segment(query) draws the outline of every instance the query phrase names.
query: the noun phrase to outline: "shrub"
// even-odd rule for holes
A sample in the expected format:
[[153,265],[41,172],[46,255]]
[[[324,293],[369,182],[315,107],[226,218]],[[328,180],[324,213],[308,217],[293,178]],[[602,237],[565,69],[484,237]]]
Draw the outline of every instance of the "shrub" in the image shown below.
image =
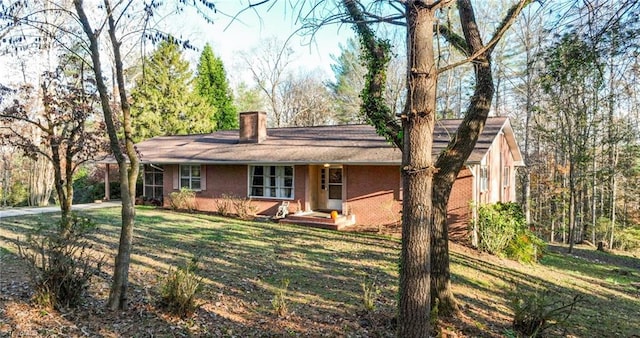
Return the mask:
[[533,263],[543,256],[545,245],[544,241],[531,232],[525,230],[513,238],[509,243],[505,250],[506,257],[525,263]]
[[29,196],[28,187],[24,183],[16,181],[12,184],[6,197],[7,204],[15,207],[28,205],[28,200]]
[[275,314],[281,317],[285,317],[288,313],[288,306],[286,301],[286,297],[287,289],[290,283],[289,279],[284,278],[281,282],[281,286],[277,289],[271,302],[273,310]]
[[161,284],[161,304],[171,312],[182,317],[186,317],[190,316],[196,311],[199,306],[197,303],[196,298],[201,290],[202,278],[195,273],[197,269],[197,258],[193,258],[186,266],[175,269],[170,268],[164,280]]
[[191,212],[196,209],[195,193],[193,190],[186,188],[181,188],[180,191],[175,192],[171,192],[169,196],[170,205],[173,210],[186,210]]
[[90,203],[96,200],[102,199],[104,196],[104,182],[97,182],[91,179],[88,168],[82,167],[73,175],[73,191],[74,189],[73,200],[73,204],[82,203]]
[[223,194],[220,199],[215,200],[217,213],[223,216],[228,216],[230,215],[233,204],[233,196],[227,195],[228,194]]
[[237,197],[232,199],[233,206],[239,218],[244,219],[249,219],[254,216],[257,209],[252,203],[251,198],[241,198]]
[[477,228],[479,237],[479,248],[492,254],[501,255],[524,262],[534,262],[542,255],[545,246],[543,241],[538,238],[527,226],[524,214],[520,206],[515,203],[497,203],[483,205],[479,207]]
[[637,250],[640,246],[640,228],[629,227],[624,229],[619,230],[615,235],[614,242],[614,246],[621,250],[632,251]]
[[516,287],[510,294],[510,304],[514,313],[512,325],[515,331],[529,337],[538,337],[551,326],[560,324],[567,320],[572,313],[575,307],[583,298],[579,295],[574,296],[572,300],[568,301],[559,300],[563,295],[548,290],[536,291],[527,291],[520,287]]
[[92,267],[92,258],[87,251],[90,247],[89,243],[86,239],[87,235],[96,229],[95,223],[89,219],[72,215],[69,231],[62,234],[60,222],[55,227],[39,224],[35,231],[27,235],[26,246],[18,245],[18,255],[26,261],[31,272],[31,279],[35,286],[34,302],[43,306],[58,308],[63,307],[74,307],[79,305],[85,292],[89,285],[90,278],[99,271],[104,258],[98,259],[97,268]]
[[257,210],[257,207],[252,204],[251,198],[243,198],[232,195],[223,194],[220,199],[216,199],[216,208],[218,213],[223,216],[230,216],[232,212],[232,209],[235,210],[235,214],[242,219],[248,219],[252,218]]

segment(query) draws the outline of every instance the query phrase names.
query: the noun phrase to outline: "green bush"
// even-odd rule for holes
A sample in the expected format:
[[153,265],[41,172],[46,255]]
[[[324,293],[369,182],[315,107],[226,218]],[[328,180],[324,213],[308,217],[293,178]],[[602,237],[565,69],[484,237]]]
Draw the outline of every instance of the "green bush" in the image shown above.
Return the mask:
[[85,168],[80,168],[75,174],[73,178],[73,191],[74,189],[73,202],[74,204],[85,203],[90,203],[96,200],[102,199],[104,196],[104,182],[97,182],[90,179],[89,171]]
[[16,181],[11,186],[6,200],[8,205],[16,207],[23,206],[28,206],[28,201],[29,195],[27,186],[24,183]]
[[505,255],[510,258],[525,263],[534,263],[540,258],[544,252],[546,245],[543,240],[542,240],[530,231],[525,230],[512,239],[505,250]]
[[183,210],[192,211],[196,209],[195,191],[187,188],[183,188],[179,191],[170,193],[169,198],[171,208],[175,210]]
[[197,266],[197,260],[195,257],[190,263],[183,267],[179,267],[176,269],[170,268],[164,280],[161,284],[160,295],[161,293],[161,304],[171,312],[182,317],[186,317],[190,316],[196,311],[199,306],[196,299],[197,296],[201,290],[202,278],[196,274]]
[[479,238],[479,248],[492,254],[501,255],[524,262],[534,262],[541,256],[544,250],[545,246],[544,242],[535,235],[527,226],[524,214],[520,206],[515,203],[497,203],[495,204],[487,204],[479,206],[477,227]]
[[620,230],[615,234],[614,239],[614,247],[615,247],[621,250],[632,251],[640,249],[640,228],[634,227],[629,227]]
[[69,231],[62,234],[60,222],[54,226],[40,224],[32,233],[28,234],[25,246],[18,245],[18,255],[25,260],[31,272],[31,278],[35,288],[34,301],[40,305],[54,308],[67,307],[74,307],[79,305],[85,292],[89,285],[90,278],[98,272],[103,262],[103,258],[97,260],[95,269],[92,264],[93,259],[86,250],[91,248],[86,236],[97,228],[95,223],[89,219],[72,215]]

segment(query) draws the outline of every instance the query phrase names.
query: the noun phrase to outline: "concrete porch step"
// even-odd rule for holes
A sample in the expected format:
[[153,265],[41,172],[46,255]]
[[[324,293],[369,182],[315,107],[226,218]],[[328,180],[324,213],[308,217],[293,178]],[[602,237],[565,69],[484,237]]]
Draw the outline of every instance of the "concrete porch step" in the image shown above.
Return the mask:
[[279,220],[280,223],[291,224],[295,224],[334,230],[340,230],[344,228],[355,224],[355,215],[339,215],[336,219],[332,219],[329,214],[318,212],[309,212],[311,213],[291,214],[288,215],[284,218]]

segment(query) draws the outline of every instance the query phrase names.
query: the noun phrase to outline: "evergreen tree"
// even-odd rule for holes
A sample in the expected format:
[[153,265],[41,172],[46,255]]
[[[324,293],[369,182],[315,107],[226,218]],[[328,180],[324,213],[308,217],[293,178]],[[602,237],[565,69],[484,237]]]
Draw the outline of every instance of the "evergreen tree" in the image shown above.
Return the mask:
[[[331,66],[335,77],[335,82],[327,84],[334,98],[335,112],[335,117],[338,124],[367,123],[367,118],[361,110],[362,101],[360,94],[365,84],[365,75],[367,71],[362,63],[361,56],[362,51],[360,43],[353,39],[348,39],[346,46],[340,46],[340,56],[332,55],[333,62]],[[387,66],[386,88],[383,94],[385,103],[390,107],[393,115],[397,115],[403,109],[405,98],[404,92],[406,80],[405,72],[406,62],[403,57],[396,53],[391,58]]]
[[357,123],[365,122],[365,116],[360,112],[360,108],[362,101],[359,95],[364,85],[364,77],[366,70],[360,60],[360,44],[355,39],[348,39],[346,46],[340,46],[341,52],[340,56],[331,56],[334,62],[331,66],[336,79],[334,83],[330,83],[329,86],[333,93],[335,101],[336,117],[340,124]]
[[136,142],[159,135],[175,135],[212,132],[215,128],[213,117],[216,111],[207,104],[205,100],[196,94],[191,87],[192,79],[192,73],[189,69],[189,62],[183,59],[179,46],[171,39],[160,43],[157,49],[149,58],[144,60],[143,72],[132,92],[133,103],[132,107],[133,127],[135,131],[134,138]]
[[197,93],[211,106],[215,108],[216,112],[214,119],[217,130],[221,130],[234,129],[238,127],[238,116],[237,109],[233,103],[233,96],[226,77],[226,73],[221,59],[215,56],[210,45],[206,44],[201,55],[197,69],[196,84]]

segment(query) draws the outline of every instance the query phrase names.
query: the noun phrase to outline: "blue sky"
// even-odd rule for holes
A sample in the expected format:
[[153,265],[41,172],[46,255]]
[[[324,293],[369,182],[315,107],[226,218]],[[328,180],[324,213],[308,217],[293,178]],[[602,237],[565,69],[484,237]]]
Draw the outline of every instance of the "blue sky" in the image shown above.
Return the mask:
[[[230,75],[232,81],[247,80],[247,75],[238,77],[238,72],[242,71],[241,64],[236,56],[239,51],[248,50],[259,45],[261,40],[275,37],[279,40],[285,41],[301,26],[297,21],[297,13],[289,5],[289,1],[285,0],[272,1],[241,13],[235,20],[230,17],[238,13],[250,3],[256,3],[260,1],[234,0],[220,0],[215,2],[219,12],[212,24],[208,24],[200,19],[194,19],[191,23],[181,26],[180,31],[185,32],[183,38],[190,39],[199,49],[207,42],[211,44],[215,54],[221,57],[228,72],[233,71]],[[333,78],[330,66],[332,62],[331,55],[338,55],[340,51],[340,44],[345,45],[348,38],[353,36],[353,32],[349,26],[333,25],[321,28],[314,37],[294,35],[289,41],[289,45],[295,52],[294,61],[291,66],[293,71],[314,71],[318,70],[325,73],[327,78]],[[189,60],[197,64],[197,56],[187,52]]]
[[[345,25],[324,27],[312,38],[308,36],[291,35],[300,27],[300,23],[296,23],[298,13],[290,7],[290,0],[272,0],[251,10],[242,12],[236,19],[231,18],[252,3],[259,3],[259,0],[216,0],[217,13],[212,24],[206,22],[194,12],[168,16],[158,15],[161,20],[160,28],[166,25],[167,31],[189,41],[200,50],[196,51],[185,51],[185,56],[192,64],[195,69],[201,49],[207,42],[211,44],[215,54],[221,57],[232,84],[243,80],[250,84],[251,78],[247,73],[242,74],[245,69],[236,55],[241,51],[250,50],[260,44],[261,40],[273,38],[284,41],[290,37],[288,46],[294,50],[293,62],[290,66],[292,72],[304,72],[319,71],[325,74],[323,78],[332,79],[331,62],[331,55],[338,55],[340,51],[340,44],[345,45],[348,38],[354,36],[351,28]],[[15,64],[8,65],[5,58],[0,58],[0,75],[7,84],[21,80],[20,74],[14,70]],[[302,3],[306,6],[312,1]],[[172,7],[170,0],[167,7]]]

